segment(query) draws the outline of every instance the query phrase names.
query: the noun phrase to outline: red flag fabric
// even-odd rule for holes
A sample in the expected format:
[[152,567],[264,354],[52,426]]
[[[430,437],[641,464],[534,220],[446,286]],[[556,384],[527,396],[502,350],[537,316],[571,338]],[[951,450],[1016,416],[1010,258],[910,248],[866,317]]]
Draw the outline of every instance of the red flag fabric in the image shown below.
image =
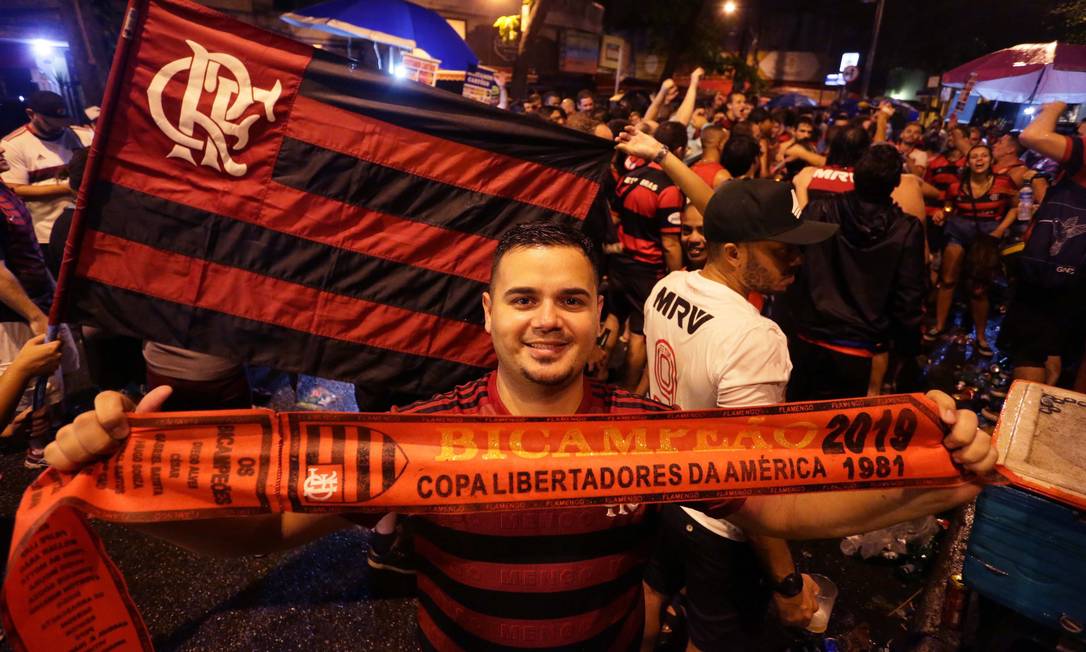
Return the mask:
[[278,368],[426,395],[476,377],[496,364],[479,307],[497,240],[511,225],[540,220],[582,223],[596,207],[612,146],[604,140],[478,104],[457,95],[354,66],[352,62],[240,22],[186,0],[156,0],[136,7],[127,54],[110,73],[116,97],[101,129],[106,138],[96,144],[66,261],[68,277],[58,292],[59,320],[96,324],[112,331]]

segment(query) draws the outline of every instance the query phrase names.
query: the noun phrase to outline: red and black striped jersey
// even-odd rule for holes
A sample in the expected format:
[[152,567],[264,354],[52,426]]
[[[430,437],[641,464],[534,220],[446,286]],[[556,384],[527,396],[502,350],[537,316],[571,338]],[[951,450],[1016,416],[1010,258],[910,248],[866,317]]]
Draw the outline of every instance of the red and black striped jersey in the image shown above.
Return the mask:
[[725,168],[718,162],[713,162],[699,161],[690,168],[712,188],[716,175]]
[[972,197],[969,182],[954,182],[947,190],[947,196],[953,203],[953,215],[982,220],[1002,220],[1007,214],[1014,200],[1018,194],[1018,190],[1013,181],[1007,175],[995,174],[990,189],[982,197]]
[[619,240],[622,244],[624,252],[622,256],[642,264],[664,268],[663,235],[679,236],[680,230],[680,214],[685,202],[684,195],[657,163],[651,163],[627,174],[620,179],[613,204],[619,218]]
[[[580,508],[419,516],[409,519],[418,559],[419,622],[424,648],[439,650],[526,649],[639,650],[643,624],[642,578],[656,526],[656,509],[649,505],[606,505]],[[404,408],[402,412],[490,415],[510,414],[498,396],[495,372],[445,394]],[[624,413],[668,410],[664,405],[612,387],[584,379],[584,397],[577,414]],[[740,499],[712,505],[714,515],[726,516],[743,503]]]
[[929,216],[942,212],[946,198],[945,191],[954,183],[960,180],[962,171],[966,164],[966,158],[962,156],[952,162],[943,154],[939,154],[930,160],[923,180],[941,191],[940,197],[935,199],[925,198],[926,210]]
[[840,166],[823,166],[814,170],[807,188],[809,201],[830,195],[854,191],[853,168]]

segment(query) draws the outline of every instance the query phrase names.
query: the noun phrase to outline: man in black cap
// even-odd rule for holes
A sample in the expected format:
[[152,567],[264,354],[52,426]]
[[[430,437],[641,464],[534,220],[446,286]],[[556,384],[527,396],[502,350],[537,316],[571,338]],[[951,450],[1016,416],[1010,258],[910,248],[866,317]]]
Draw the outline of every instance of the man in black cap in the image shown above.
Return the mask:
[[68,174],[67,165],[74,151],[89,146],[94,134],[88,127],[70,126],[71,120],[66,104],[60,95],[47,91],[36,91],[28,97],[26,112],[30,122],[2,138],[2,142],[10,169],[2,174],[3,181],[25,202],[32,216],[37,240],[44,247],[48,242],[53,225],[64,209],[74,205],[74,193],[67,182]]
[[[768,180],[739,179],[723,183],[707,203],[703,228],[709,256],[702,270],[674,272],[657,283],[645,305],[645,335],[651,360],[648,366],[652,398],[679,409],[690,410],[783,403],[791,369],[787,339],[775,323],[760,314],[749,298],[782,293],[794,280],[802,259],[801,246],[821,242],[836,232],[836,225],[802,220],[792,185]],[[756,626],[764,614],[766,603],[754,597],[771,595],[783,623],[804,627],[816,609],[814,582],[797,572],[786,540],[749,536],[733,524],[688,507],[668,506],[663,509],[664,539],[646,575],[647,597],[674,595],[685,584],[684,604],[691,643],[698,650],[754,647]],[[771,591],[759,592],[758,585],[767,586]]]

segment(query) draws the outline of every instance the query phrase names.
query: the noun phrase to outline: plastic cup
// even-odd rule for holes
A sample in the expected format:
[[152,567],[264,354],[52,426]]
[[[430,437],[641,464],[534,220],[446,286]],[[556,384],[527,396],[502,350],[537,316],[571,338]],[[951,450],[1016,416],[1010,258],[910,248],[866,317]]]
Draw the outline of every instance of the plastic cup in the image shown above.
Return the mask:
[[818,608],[807,627],[807,631],[820,634],[826,631],[838,592],[836,585],[831,579],[824,575],[812,574],[811,579],[818,585],[819,591],[817,598]]

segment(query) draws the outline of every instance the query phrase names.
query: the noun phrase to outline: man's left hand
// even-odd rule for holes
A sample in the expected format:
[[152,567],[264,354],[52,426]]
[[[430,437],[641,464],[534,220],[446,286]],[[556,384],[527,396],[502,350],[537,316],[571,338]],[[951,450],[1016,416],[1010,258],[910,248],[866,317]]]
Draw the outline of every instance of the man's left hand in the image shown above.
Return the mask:
[[817,598],[818,592],[818,586],[809,575],[803,574],[803,587],[800,593],[792,597],[786,597],[777,592],[773,592],[773,599],[781,622],[786,625],[801,627],[806,627],[818,608]]
[[977,415],[971,411],[956,409],[956,404],[953,398],[941,391],[928,391],[926,396],[938,405],[941,420],[953,428],[943,441],[944,446],[950,451],[952,460],[968,471],[982,477],[994,470],[998,452],[991,446],[991,436],[977,428]]

